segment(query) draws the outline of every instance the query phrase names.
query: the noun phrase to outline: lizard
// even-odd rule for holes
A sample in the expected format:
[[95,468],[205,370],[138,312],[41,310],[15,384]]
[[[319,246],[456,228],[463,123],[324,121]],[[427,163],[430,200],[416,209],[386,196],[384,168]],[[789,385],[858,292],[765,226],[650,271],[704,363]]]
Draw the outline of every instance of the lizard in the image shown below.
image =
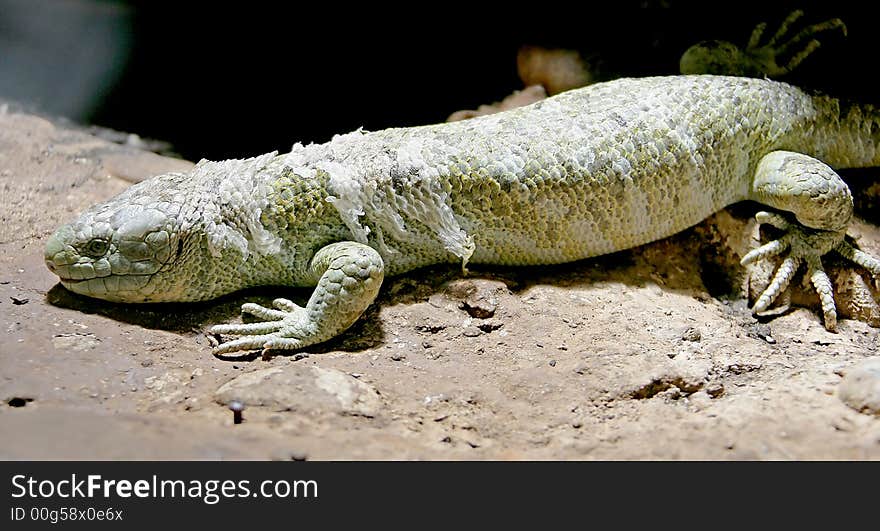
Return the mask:
[[755,314],[764,311],[784,291],[802,263],[819,297],[826,329],[835,331],[837,318],[831,283],[823,269],[822,256],[834,252],[880,277],[880,262],[844,239],[854,211],[851,191],[833,168],[880,166],[880,108],[849,103],[769,79],[704,75],[621,78],[572,90],[524,107],[459,122],[337,135],[324,144],[295,144],[290,152],[216,162],[202,160],[188,173],[167,173],[136,184],[107,202],[92,207],[50,236],[45,247],[45,262],[69,291],[95,298],[126,303],[207,300],[254,285],[315,287],[305,306],[277,298],[271,308],[247,302],[241,310],[258,318],[254,323],[213,325],[211,334],[241,336],[213,347],[216,354],[255,349],[298,349],[333,338],[353,324],[377,296],[384,278],[434,264],[534,265],[564,263],[635,247],[683,231],[733,202],[752,199],[774,209],[757,213],[757,221],[783,229],[783,235],[746,253],[743,264],[784,256],[770,284],[753,305]]

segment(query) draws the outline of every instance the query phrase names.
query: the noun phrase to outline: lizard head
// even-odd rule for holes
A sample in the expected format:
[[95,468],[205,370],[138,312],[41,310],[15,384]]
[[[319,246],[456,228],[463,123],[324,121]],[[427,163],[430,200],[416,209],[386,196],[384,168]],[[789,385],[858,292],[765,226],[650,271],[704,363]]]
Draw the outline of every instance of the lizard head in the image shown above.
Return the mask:
[[[88,209],[75,221],[58,229],[48,240],[44,253],[47,267],[59,276],[63,287],[79,294],[116,302],[184,302],[210,299],[247,287],[253,278],[263,257],[272,255],[280,250],[282,239],[262,226],[261,214],[267,206],[265,178],[260,172],[276,157],[274,152],[254,158],[216,162],[202,160],[189,173],[170,173],[154,177],[132,186],[116,197]],[[272,262],[277,271],[283,268]]]
[[113,199],[88,209],[75,221],[59,228],[48,240],[44,254],[47,267],[57,275],[65,288],[78,294],[118,302],[152,302],[182,299],[196,273],[198,258],[185,224],[188,201],[175,185],[184,174],[167,174],[135,185]]

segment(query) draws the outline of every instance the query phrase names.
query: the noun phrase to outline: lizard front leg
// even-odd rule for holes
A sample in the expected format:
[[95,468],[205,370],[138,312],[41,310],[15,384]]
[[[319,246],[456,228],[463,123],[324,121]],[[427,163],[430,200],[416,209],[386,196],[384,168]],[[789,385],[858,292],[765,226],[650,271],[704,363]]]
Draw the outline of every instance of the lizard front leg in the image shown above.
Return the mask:
[[760,212],[756,215],[757,222],[770,224],[786,232],[783,236],[747,253],[740,262],[744,265],[788,252],[769,285],[755,303],[753,311],[758,314],[763,313],[786,288],[802,263],[807,264],[807,276],[818,293],[826,329],[836,329],[837,315],[831,282],[824,270],[821,258],[833,250],[871,272],[875,277],[880,275],[880,261],[853,247],[844,239],[853,214],[853,201],[849,188],[833,169],[816,159],[799,153],[776,151],[764,156],[758,165],[752,184],[751,198],[767,205],[793,213],[797,222],[790,221],[780,214]]
[[210,333],[240,335],[245,337],[220,344],[213,351],[215,355],[241,350],[260,349],[278,349],[291,350],[326,341],[350,327],[376,298],[384,276],[384,263],[378,252],[364,244],[346,241],[327,245],[316,253],[310,263],[310,274],[317,278],[317,285],[305,308],[285,299],[276,299],[273,303],[275,310],[251,303],[242,306],[242,311],[262,318],[262,322],[237,325],[218,325],[211,328]]

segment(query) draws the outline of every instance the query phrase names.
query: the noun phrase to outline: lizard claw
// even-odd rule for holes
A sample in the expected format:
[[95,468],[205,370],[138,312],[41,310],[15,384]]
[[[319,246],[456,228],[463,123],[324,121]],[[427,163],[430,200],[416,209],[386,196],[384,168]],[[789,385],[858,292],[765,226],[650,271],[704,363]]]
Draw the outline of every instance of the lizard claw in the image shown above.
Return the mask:
[[242,313],[250,314],[264,320],[259,322],[240,324],[229,324],[213,326],[210,330],[210,334],[220,334],[244,336],[218,345],[212,351],[216,355],[242,350],[265,349],[294,349],[300,347],[300,337],[306,320],[305,309],[285,299],[276,299],[273,303],[276,309],[269,308],[253,303],[242,304]]
[[753,307],[753,312],[757,315],[776,315],[778,311],[768,309],[781,294],[785,293],[792,279],[802,264],[807,264],[807,277],[818,295],[823,315],[825,328],[830,331],[835,331],[837,323],[837,312],[832,284],[824,269],[821,258],[830,252],[835,251],[850,261],[865,268],[876,277],[880,277],[880,260],[854,247],[845,240],[845,231],[829,231],[808,228],[787,220],[782,215],[761,212],[756,215],[757,222],[770,224],[786,232],[781,237],[752,250],[742,258],[741,264],[746,265],[787,253],[768,286],[759,296]]

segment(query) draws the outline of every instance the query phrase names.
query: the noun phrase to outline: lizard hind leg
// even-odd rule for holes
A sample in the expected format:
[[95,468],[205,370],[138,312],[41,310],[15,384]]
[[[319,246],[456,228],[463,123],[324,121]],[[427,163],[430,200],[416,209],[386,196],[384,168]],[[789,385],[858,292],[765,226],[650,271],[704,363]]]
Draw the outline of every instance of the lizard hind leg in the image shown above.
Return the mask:
[[745,265],[788,252],[770,284],[759,297],[752,310],[759,314],[763,313],[786,288],[802,262],[807,264],[807,276],[818,294],[826,329],[835,330],[837,315],[831,283],[823,267],[821,258],[832,251],[867,269],[876,276],[880,275],[880,261],[853,247],[845,241],[846,230],[852,217],[853,203],[849,188],[832,169],[820,161],[802,154],[778,150],[765,156],[759,163],[752,182],[751,199],[794,214],[795,222],[780,214],[761,212],[756,215],[757,222],[772,225],[785,232],[783,236],[748,252],[740,262]]
[[286,299],[274,299],[272,309],[251,303],[243,305],[242,311],[259,317],[263,322],[235,325],[220,325],[212,327],[210,333],[238,335],[244,337],[223,343],[214,348],[214,355],[242,350],[259,349],[293,350],[328,340],[350,327],[376,298],[384,276],[384,264],[380,255],[369,246],[354,242],[340,242],[325,246],[316,253],[310,264],[310,272],[317,280],[317,286],[305,307],[301,307]]

